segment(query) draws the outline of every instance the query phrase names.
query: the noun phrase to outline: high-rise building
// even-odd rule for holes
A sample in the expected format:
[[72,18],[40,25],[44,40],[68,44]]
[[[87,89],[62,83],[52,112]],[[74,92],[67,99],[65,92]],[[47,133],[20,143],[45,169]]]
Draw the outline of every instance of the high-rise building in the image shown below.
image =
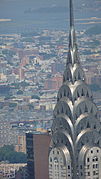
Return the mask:
[[80,64],[78,50],[76,40],[75,30],[74,25],[73,8],[73,4],[72,0],[70,0],[70,23],[69,46],[68,56],[67,60],[66,67],[63,77],[63,83],[58,93],[56,106],[54,110],[54,117],[52,127],[52,135],[49,153],[49,179],[101,179],[101,128],[100,121],[98,115],[97,108],[93,101],[92,94],[90,90],[85,82],[84,74]]
[[51,138],[49,134],[48,133],[44,133],[41,132],[37,133],[27,133],[26,136],[26,140],[27,156],[27,163],[29,179],[49,179],[48,176],[48,151]]

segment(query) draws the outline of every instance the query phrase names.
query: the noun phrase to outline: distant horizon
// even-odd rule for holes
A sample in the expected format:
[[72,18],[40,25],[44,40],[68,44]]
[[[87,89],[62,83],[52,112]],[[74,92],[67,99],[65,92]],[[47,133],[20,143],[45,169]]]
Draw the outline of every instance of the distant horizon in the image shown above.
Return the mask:
[[[57,0],[50,0],[52,1],[46,0],[41,0],[41,2],[38,0],[36,1],[32,0],[26,1],[28,0],[1,0],[0,9],[0,19],[0,34],[5,33],[3,34],[9,33],[20,33],[29,31],[29,32],[37,30],[49,29],[49,30],[53,29],[54,30],[68,30],[69,13],[68,10],[69,4],[69,0],[61,0],[63,1]],[[88,0],[77,0],[74,2],[75,6],[75,10],[74,8],[75,14],[75,19],[76,29],[82,30],[90,27],[97,23],[97,24],[101,24],[101,15],[100,11],[101,5],[100,1],[96,0],[93,1],[94,5],[92,5],[92,9],[90,5],[92,2],[91,0],[87,1]],[[91,19],[94,18],[95,16],[95,19]]]

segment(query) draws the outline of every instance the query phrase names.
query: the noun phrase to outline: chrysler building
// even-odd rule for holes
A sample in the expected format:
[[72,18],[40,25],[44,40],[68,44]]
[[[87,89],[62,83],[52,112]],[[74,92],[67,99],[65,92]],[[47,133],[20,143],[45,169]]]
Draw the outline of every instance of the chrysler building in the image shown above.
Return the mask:
[[54,117],[52,126],[51,131],[52,129],[52,134],[49,152],[49,179],[101,179],[101,126],[97,108],[93,101],[92,93],[85,81],[85,77],[80,62],[77,44],[76,40],[76,36],[74,24],[73,5],[72,0],[68,0],[70,1],[70,22],[69,43],[69,47],[67,60],[66,64],[66,68],[63,75],[63,83],[58,93],[57,98],[57,103],[54,110]]

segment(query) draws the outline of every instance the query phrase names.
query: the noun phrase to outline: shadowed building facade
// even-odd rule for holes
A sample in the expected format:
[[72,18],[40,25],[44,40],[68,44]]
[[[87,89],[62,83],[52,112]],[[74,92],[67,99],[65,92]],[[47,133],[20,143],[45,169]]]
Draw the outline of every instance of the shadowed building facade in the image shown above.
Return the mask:
[[66,66],[63,77],[63,83],[58,93],[57,99],[57,103],[54,110],[54,117],[52,126],[51,131],[52,129],[52,136],[50,145],[49,156],[49,179],[101,179],[101,126],[97,108],[93,101],[92,94],[91,90],[90,90],[85,82],[85,78],[84,73],[81,67],[79,57],[77,45],[74,25],[73,8],[73,4],[72,0],[70,0],[70,25],[69,44],[69,48],[67,61]]
[[48,133],[44,133],[38,132],[40,133],[26,133],[26,141],[27,157],[27,165],[29,178],[27,179],[49,179],[48,176],[48,151],[51,138],[49,134]]

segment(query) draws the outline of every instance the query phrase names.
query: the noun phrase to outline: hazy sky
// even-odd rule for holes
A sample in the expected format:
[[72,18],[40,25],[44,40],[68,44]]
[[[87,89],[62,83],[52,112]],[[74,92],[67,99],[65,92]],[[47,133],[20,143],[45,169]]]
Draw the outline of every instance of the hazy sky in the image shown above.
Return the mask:
[[38,9],[36,8],[44,7],[61,6],[61,5],[65,6],[66,4],[66,0],[61,0],[63,1],[57,0],[0,0],[0,18],[7,16],[9,17],[10,16],[14,13],[15,16],[16,13],[20,13],[29,8]]
[[[36,8],[45,7],[64,6],[64,7],[69,5],[69,0],[0,0],[0,18],[7,16],[5,17],[9,16],[8,17],[13,15],[14,13],[14,16],[17,12],[19,14],[25,12],[23,11],[29,8],[38,9]],[[91,4],[91,8],[92,7],[92,1],[93,1],[94,4],[94,2],[98,2],[98,0],[79,0],[73,0],[75,4],[75,9],[77,9],[76,7],[82,8],[83,6],[87,6],[87,4]],[[101,6],[101,3],[100,4]]]
[[[8,29],[13,28],[20,30],[19,29],[24,27],[24,28],[32,26],[35,27],[43,28],[54,27],[58,28],[59,27],[63,27],[63,28],[67,26],[67,19],[69,18],[69,14],[67,6],[69,6],[69,0],[0,0],[0,19],[12,19],[13,21],[11,25],[11,23],[7,23],[1,24],[0,22],[0,28],[3,32],[4,31],[8,28]],[[99,2],[99,0],[73,0],[74,2],[75,19],[76,18],[84,18],[97,17],[101,17],[101,0]],[[52,10],[50,14],[47,9],[51,7],[57,7],[56,11]],[[35,10],[39,9],[36,14],[36,11],[33,11],[33,13],[26,13],[24,12],[30,9],[31,7],[31,10]],[[40,11],[40,8],[47,8],[45,13],[44,9],[42,14],[42,11]],[[63,9],[62,9],[58,7],[67,7]],[[92,1],[93,1],[93,5],[92,2]]]

